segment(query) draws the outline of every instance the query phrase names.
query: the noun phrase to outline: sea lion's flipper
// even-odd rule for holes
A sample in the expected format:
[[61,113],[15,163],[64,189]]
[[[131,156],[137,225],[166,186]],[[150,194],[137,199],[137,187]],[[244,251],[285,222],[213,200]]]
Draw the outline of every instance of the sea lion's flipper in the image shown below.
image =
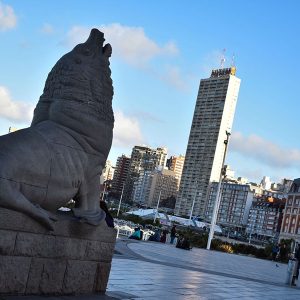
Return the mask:
[[100,180],[99,175],[95,176],[87,182],[85,181],[82,182],[78,193],[74,199],[76,204],[74,209],[72,209],[74,216],[78,218],[83,222],[93,225],[99,225],[102,220],[105,219],[106,215],[104,211],[100,207],[99,199],[100,191],[100,186],[99,184]]
[[106,215],[104,211],[103,210],[99,208],[98,210],[82,210],[77,208],[73,208],[72,211],[75,217],[79,218],[81,222],[88,223],[88,224],[96,226],[99,225],[102,220],[105,219]]
[[53,230],[54,229],[53,224],[46,210],[42,209],[39,205],[35,205],[30,202],[20,191],[20,185],[22,184],[9,180],[0,178],[0,207],[2,207],[20,212],[25,214],[31,217],[48,229]]

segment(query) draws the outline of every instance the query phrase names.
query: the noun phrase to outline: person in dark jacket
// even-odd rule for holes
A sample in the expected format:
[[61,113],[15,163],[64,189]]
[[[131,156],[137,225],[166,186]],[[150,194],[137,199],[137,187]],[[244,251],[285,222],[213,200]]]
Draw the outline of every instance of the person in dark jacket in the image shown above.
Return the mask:
[[174,240],[176,236],[176,227],[174,224],[171,230],[171,235],[170,236],[171,238],[170,243],[173,244],[174,242]]
[[114,222],[113,218],[109,212],[108,208],[106,204],[106,202],[101,200],[100,203],[100,207],[106,214],[105,220],[107,224],[108,227],[110,227],[114,228]]
[[150,236],[148,240],[151,241],[159,242],[160,240],[161,233],[160,229],[156,229],[153,235]]
[[283,243],[280,247],[279,254],[279,256],[280,260],[284,262],[287,261],[288,257],[288,250],[286,244]]
[[163,230],[163,232],[160,238],[160,242],[162,243],[166,243],[166,239],[167,231],[165,230]]
[[295,259],[297,260],[296,264],[297,264],[295,273],[294,274],[292,281],[292,285],[296,286],[295,281],[298,280],[299,275],[300,261],[300,244],[298,244],[295,252]]
[[190,250],[191,248],[190,242],[188,238],[183,236],[179,236],[178,240],[177,241],[176,248],[182,248],[180,249]]
[[141,240],[141,232],[140,228],[136,228],[133,230],[135,230],[132,235],[129,236],[129,239]]
[[279,247],[278,244],[274,244],[272,248],[272,260],[275,261],[276,261],[277,256],[279,251]]

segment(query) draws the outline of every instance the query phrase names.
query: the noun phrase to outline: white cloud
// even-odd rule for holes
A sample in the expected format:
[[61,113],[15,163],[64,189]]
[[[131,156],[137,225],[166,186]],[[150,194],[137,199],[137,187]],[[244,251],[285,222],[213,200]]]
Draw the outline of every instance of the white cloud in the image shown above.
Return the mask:
[[116,147],[121,147],[130,148],[135,145],[139,144],[143,144],[143,138],[139,124],[137,120],[137,119],[125,116],[122,111],[116,111],[115,114],[115,123],[114,128],[113,145]]
[[236,132],[232,134],[232,136],[229,145],[231,151],[234,151],[239,153],[246,157],[252,158],[256,160],[274,168],[300,168],[300,149],[290,149],[282,147],[270,141],[264,139],[258,136],[253,134],[247,137],[243,136],[241,132]]
[[[149,62],[155,58],[162,57],[172,57],[178,54],[179,50],[174,42],[170,41],[163,45],[159,45],[158,43],[147,36],[142,27],[131,27],[122,25],[114,22],[113,24],[94,26],[104,33],[105,38],[107,42],[112,44],[113,52],[113,56],[132,66],[139,68],[157,78],[181,91],[187,90],[187,80],[183,76],[179,67],[172,65],[168,65],[160,64],[158,68],[154,65],[150,65]],[[90,32],[91,28],[80,26],[73,26],[68,32],[63,44],[72,47],[86,40]]]
[[187,88],[187,82],[183,77],[180,70],[181,69],[176,66],[167,66],[166,71],[165,73],[161,75],[161,79],[169,84],[173,86],[179,90],[186,90]]
[[17,22],[17,18],[12,7],[8,5],[2,4],[0,1],[0,31],[5,31],[13,28],[16,27]]
[[41,29],[41,32],[46,35],[50,35],[54,33],[54,27],[50,24],[47,23],[43,24],[43,25]]
[[0,85],[0,117],[1,117],[14,122],[25,123],[30,122],[33,116],[33,114],[34,106],[30,104],[23,102],[17,102],[12,100],[8,90],[4,87]]
[[[170,56],[178,54],[178,49],[174,42],[170,41],[161,46],[147,36],[142,27],[134,27],[124,26],[117,23],[98,26],[99,30],[103,31],[107,42],[111,43],[113,46],[113,54],[125,61],[126,63],[137,66],[142,67],[154,57],[163,55]],[[87,39],[91,28],[80,26],[73,26],[67,34],[67,38],[64,42],[69,46],[73,46]]]

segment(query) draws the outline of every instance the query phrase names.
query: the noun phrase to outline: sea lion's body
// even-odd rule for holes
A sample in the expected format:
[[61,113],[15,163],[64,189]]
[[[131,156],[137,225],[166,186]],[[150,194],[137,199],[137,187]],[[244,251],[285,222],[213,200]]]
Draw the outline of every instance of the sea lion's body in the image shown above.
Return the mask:
[[[20,211],[29,215],[50,228],[52,227],[48,211],[54,211],[66,204],[69,200],[74,199],[76,203],[75,215],[83,218],[91,224],[97,224],[103,219],[104,214],[99,207],[99,179],[111,146],[113,126],[114,121],[111,103],[113,93],[108,60],[109,56],[102,47],[104,39],[99,31],[92,31],[90,38],[86,43],[78,45],[74,49],[59,60],[50,73],[46,82],[44,92],[37,105],[31,127],[0,137],[0,206]],[[88,48],[92,54],[81,54]]]

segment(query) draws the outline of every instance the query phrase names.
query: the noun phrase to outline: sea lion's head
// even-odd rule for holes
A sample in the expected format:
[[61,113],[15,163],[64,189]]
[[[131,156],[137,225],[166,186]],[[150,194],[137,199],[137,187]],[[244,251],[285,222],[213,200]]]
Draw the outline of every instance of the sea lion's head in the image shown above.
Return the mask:
[[111,44],[106,44],[103,48],[104,40],[104,34],[97,29],[92,29],[90,34],[86,42],[78,45],[69,53],[65,56],[70,56],[70,59],[75,61],[74,62],[79,65],[83,63],[92,67],[97,68],[101,67],[102,60],[107,60],[111,55],[112,51]]
[[61,113],[67,113],[69,116],[71,109],[78,118],[77,112],[82,114],[84,120],[84,115],[92,116],[100,120],[113,123],[112,101],[113,91],[109,61],[112,51],[110,43],[104,46],[104,34],[97,29],[92,29],[86,42],[75,46],[73,50],[62,57],[55,65],[49,74],[45,84],[43,95],[40,98],[40,102],[36,108],[34,118],[37,120],[46,118],[39,118],[39,113],[45,114],[45,110],[42,104],[39,112],[39,105],[41,102],[50,104],[47,119],[53,120],[60,123],[60,119]]

